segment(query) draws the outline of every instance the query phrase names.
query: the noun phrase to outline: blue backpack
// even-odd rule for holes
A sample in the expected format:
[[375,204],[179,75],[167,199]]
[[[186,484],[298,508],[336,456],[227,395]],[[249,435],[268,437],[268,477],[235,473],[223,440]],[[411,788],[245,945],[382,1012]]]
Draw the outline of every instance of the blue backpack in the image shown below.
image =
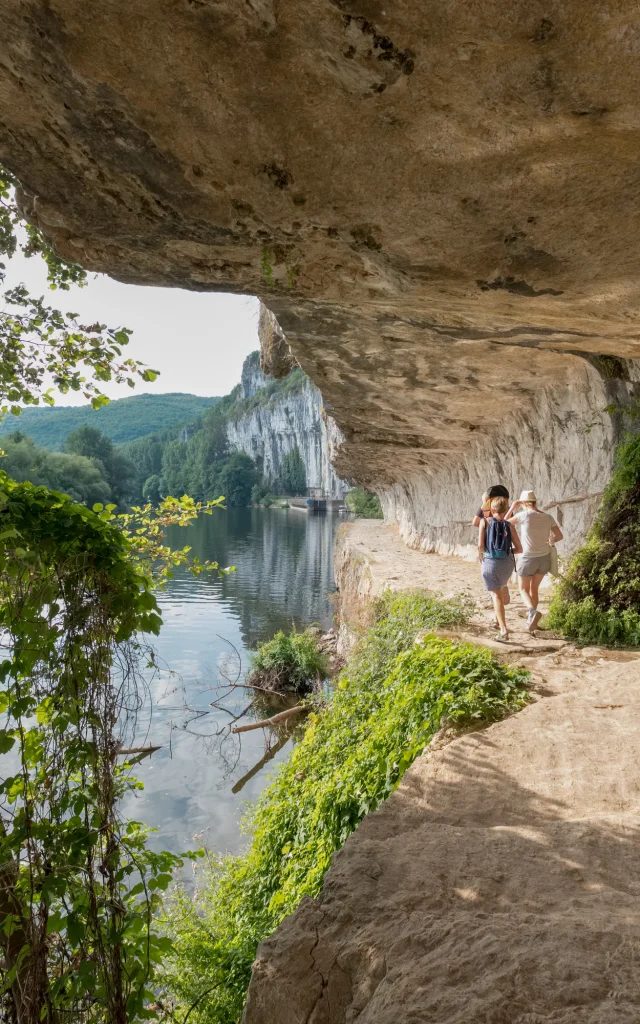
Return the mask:
[[498,559],[506,558],[511,554],[512,548],[512,541],[510,524],[502,520],[498,520],[491,518],[486,520],[485,535],[485,552],[488,557]]

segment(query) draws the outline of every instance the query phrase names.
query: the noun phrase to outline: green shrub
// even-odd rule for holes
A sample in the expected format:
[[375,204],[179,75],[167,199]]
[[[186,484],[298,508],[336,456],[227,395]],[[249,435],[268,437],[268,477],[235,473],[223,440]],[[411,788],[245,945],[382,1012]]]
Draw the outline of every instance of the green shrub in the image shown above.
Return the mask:
[[326,676],[328,668],[326,658],[320,649],[315,635],[307,630],[299,634],[294,628],[289,634],[278,631],[272,639],[262,644],[251,656],[252,671],[247,681],[275,691],[309,692],[313,682]]
[[382,519],[383,515],[382,508],[378,496],[368,491],[361,487],[357,487],[348,492],[345,500],[348,509],[357,516],[363,518]]
[[252,843],[244,855],[212,862],[196,899],[191,900],[184,891],[177,891],[166,923],[176,951],[165,965],[165,985],[184,1012],[198,1000],[192,1012],[192,1024],[235,1024],[239,1021],[257,945],[294,909],[305,895],[316,896],[332,857],[366,814],[378,807],[396,787],[403,774],[445,720],[462,724],[496,719],[523,706],[527,699],[524,687],[526,673],[501,666],[486,649],[431,636],[415,644],[417,630],[464,621],[469,611],[462,602],[442,602],[423,594],[388,595],[380,605],[380,617],[341,675],[329,706],[313,716],[302,739],[259,800],[251,816]]
[[555,594],[545,622],[545,627],[561,632],[578,644],[604,646],[640,646],[640,613],[629,609],[619,612],[612,608],[604,610],[597,606],[592,595],[578,602],[563,600],[561,594]]
[[571,560],[566,573],[555,592],[546,624],[580,643],[591,644],[640,645],[640,436],[635,436],[619,448],[612,478],[605,492],[597,518],[586,542]]

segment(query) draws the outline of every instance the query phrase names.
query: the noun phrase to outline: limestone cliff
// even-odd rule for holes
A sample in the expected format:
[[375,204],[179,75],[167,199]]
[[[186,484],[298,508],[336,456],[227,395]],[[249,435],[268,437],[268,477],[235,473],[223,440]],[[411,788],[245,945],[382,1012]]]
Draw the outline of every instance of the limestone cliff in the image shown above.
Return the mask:
[[342,498],[348,489],[348,484],[336,475],[331,460],[342,439],[339,431],[332,419],[325,412],[320,391],[298,370],[291,380],[291,387],[286,378],[283,387],[273,388],[274,381],[260,370],[258,352],[247,357],[243,366],[241,382],[243,398],[239,403],[237,414],[231,413],[227,425],[227,436],[232,447],[246,452],[257,462],[269,484],[276,485],[281,476],[282,462],[285,455],[294,449],[298,450],[304,464],[307,488],[321,488],[325,497]]

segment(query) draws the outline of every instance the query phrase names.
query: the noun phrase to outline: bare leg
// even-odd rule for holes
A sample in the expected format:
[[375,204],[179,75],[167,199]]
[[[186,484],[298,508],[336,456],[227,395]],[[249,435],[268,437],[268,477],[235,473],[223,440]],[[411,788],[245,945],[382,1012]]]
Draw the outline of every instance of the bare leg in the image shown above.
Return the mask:
[[508,636],[505,614],[505,609],[502,597],[502,588],[498,591],[492,591],[491,594],[498,623],[501,634],[506,637]]
[[509,590],[506,584],[501,590],[502,601],[505,606],[510,604],[510,595]]
[[533,577],[522,576],[518,576],[518,583],[521,595],[525,604],[528,609],[534,609],[535,607],[532,601],[531,592],[531,585]]
[[544,577],[544,574],[537,574],[530,578],[531,588],[530,594],[534,613],[528,626],[529,632],[533,633],[535,630],[543,614],[537,609],[539,596],[539,587],[541,582]]
[[530,578],[530,586],[531,584],[530,594],[533,607],[537,610],[539,598],[539,588],[545,574],[537,574]]

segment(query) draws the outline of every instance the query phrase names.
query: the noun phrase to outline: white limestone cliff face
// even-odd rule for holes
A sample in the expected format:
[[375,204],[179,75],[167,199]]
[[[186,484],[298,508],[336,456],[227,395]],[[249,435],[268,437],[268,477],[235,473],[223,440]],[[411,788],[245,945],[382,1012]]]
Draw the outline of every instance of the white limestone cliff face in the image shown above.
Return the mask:
[[241,383],[245,400],[264,395],[264,403],[256,405],[245,414],[229,421],[227,429],[230,446],[245,452],[258,462],[266,479],[274,485],[281,475],[282,460],[287,453],[298,448],[305,467],[308,488],[321,488],[325,496],[332,498],[343,498],[349,485],[337,475],[332,465],[332,456],[342,440],[340,432],[333,421],[326,413],[319,390],[308,379],[289,391],[277,392],[269,397],[267,388],[274,382],[260,370],[258,353],[248,356],[243,367]]

